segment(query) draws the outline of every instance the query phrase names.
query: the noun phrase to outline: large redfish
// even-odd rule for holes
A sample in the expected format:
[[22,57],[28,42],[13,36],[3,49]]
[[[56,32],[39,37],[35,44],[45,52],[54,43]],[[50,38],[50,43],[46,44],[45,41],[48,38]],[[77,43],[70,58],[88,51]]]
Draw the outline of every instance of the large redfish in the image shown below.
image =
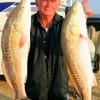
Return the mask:
[[96,80],[93,72],[92,71],[92,67],[90,54],[89,45],[90,45],[89,42],[90,42],[88,37],[86,23],[86,18],[83,7],[81,3],[77,1],[77,2],[74,3],[65,17],[62,27],[61,36],[61,46],[64,57],[64,62],[67,69],[68,74],[70,79],[75,87],[78,91],[78,92],[82,97],[83,100],[91,100],[92,96],[91,97],[92,86],[96,85]]
[[22,99],[26,99],[27,97],[25,92],[25,88],[24,84],[27,76],[27,62],[28,54],[30,43],[30,33],[31,15],[31,11],[30,4],[29,0],[21,0],[20,2],[10,14],[6,22],[3,30],[2,35],[1,43],[3,56],[4,62],[3,71],[8,83],[13,90],[14,90],[15,94],[15,99],[22,100]]

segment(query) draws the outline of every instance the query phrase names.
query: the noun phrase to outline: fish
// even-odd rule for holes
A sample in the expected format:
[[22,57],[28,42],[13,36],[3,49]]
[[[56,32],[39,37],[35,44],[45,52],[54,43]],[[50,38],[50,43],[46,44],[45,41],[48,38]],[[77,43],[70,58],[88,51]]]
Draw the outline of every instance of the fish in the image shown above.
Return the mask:
[[92,25],[91,24],[88,28],[88,33],[89,37],[93,42],[95,46],[96,48],[96,46],[100,32],[100,31],[96,31],[95,27]]
[[99,35],[98,36],[96,46],[96,55],[97,53],[100,57],[100,31],[97,31]]
[[[2,64],[2,54],[1,45],[1,41],[0,44],[0,75],[4,74],[3,73],[2,70],[2,66],[1,68]],[[1,39],[2,31],[1,33],[0,31],[0,41]]]
[[91,46],[89,46],[93,48],[90,48],[90,52],[92,61],[94,61],[95,53],[95,49],[96,39],[97,41],[96,36],[96,31],[94,26],[92,25],[91,24],[88,28],[88,37],[89,37],[91,41],[91,44],[94,44]]
[[89,37],[93,42],[95,46],[97,39],[96,34],[96,30],[94,26],[92,25],[91,24],[88,28],[88,33]]
[[92,47],[91,49],[90,52],[91,50],[91,55],[92,63],[94,64],[93,68],[94,67],[93,69],[95,73],[96,71],[95,70],[99,68],[99,58],[98,60],[100,53],[100,40],[99,42],[100,38],[100,31],[98,31],[100,30],[96,31],[95,26],[91,25],[88,27],[88,33],[89,37],[93,43],[94,45],[95,51]]
[[90,41],[88,36],[86,23],[87,19],[81,2],[77,1],[76,2],[75,1],[65,17],[62,25],[61,32],[61,48],[63,56],[64,62],[64,64],[66,68],[67,73],[71,82],[77,91],[78,93],[82,98],[82,100],[91,100],[92,98],[92,94],[91,94],[93,85],[94,86],[97,86],[97,83],[96,78],[92,70],[92,66],[90,54],[90,47],[89,47],[91,43],[89,43]]
[[5,23],[2,34],[1,39],[1,46],[3,57],[3,67],[2,65],[3,72],[8,84],[14,92],[15,94],[14,98],[16,99],[14,100],[26,100],[28,99],[27,95],[25,91],[25,85],[24,85],[26,81],[27,77],[27,65],[28,55],[30,47],[30,36],[31,18],[31,10],[30,1],[28,0],[21,0],[19,3],[13,10],[9,15],[6,22]]

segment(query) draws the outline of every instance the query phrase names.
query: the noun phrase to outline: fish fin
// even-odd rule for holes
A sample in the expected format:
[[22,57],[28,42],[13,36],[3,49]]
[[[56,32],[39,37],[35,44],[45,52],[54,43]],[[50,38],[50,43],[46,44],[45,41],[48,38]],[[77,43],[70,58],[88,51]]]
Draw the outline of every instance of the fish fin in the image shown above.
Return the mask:
[[97,83],[96,78],[93,72],[93,76],[92,85],[93,87],[97,86]]
[[89,40],[89,44],[88,42],[90,54],[91,56],[91,60],[93,60],[95,56],[95,46],[92,40],[90,38]]
[[5,62],[4,58],[2,56],[2,70],[6,80],[11,89],[14,90],[9,78],[7,74]]
[[89,38],[84,36],[85,35],[80,34],[80,38],[83,39],[84,39],[88,42],[89,42]]
[[28,37],[24,34],[22,34],[19,44],[20,49],[21,48],[25,45],[27,38]]
[[82,94],[77,84],[77,83],[73,77],[70,70],[69,66],[67,65],[66,69],[67,67],[67,72],[69,76],[69,78],[72,84],[75,88],[76,89],[78,94],[81,96],[82,96]]

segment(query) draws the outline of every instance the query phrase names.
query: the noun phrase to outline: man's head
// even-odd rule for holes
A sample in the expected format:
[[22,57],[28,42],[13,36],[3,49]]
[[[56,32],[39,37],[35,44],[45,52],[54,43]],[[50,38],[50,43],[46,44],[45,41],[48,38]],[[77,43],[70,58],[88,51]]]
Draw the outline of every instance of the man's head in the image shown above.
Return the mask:
[[60,4],[60,0],[36,0],[36,4],[38,8],[40,14],[48,16],[54,15]]

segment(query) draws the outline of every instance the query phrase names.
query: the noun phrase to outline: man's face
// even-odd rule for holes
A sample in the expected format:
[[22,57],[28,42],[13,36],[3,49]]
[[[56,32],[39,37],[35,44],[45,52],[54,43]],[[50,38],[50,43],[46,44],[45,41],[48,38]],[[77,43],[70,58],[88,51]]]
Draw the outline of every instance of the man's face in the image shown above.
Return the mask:
[[60,0],[36,0],[37,6],[39,10],[39,13],[43,15],[50,16],[50,15],[54,15],[60,4]]

